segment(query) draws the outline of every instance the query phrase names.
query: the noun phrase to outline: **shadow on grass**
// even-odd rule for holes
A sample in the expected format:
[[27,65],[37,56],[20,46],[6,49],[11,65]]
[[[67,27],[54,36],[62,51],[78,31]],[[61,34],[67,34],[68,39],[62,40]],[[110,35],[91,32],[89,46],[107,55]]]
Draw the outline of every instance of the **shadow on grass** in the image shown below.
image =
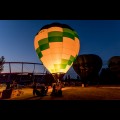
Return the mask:
[[47,96],[49,95],[45,95],[43,96],[34,96],[27,98],[21,99],[24,100],[39,100],[46,96]]

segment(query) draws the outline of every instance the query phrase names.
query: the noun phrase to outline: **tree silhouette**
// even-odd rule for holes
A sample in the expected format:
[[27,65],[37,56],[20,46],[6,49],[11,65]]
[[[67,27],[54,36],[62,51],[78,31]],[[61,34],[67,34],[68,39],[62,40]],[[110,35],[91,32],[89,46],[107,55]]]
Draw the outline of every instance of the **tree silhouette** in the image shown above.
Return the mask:
[[4,66],[5,60],[4,56],[1,56],[0,61],[0,74],[3,70],[4,68],[3,64]]

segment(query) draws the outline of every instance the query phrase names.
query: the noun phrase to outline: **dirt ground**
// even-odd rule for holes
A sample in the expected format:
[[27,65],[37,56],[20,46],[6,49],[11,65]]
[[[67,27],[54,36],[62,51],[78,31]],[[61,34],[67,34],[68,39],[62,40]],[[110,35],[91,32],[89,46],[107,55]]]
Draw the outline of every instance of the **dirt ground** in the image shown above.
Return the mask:
[[[6,100],[120,100],[120,86],[89,86],[85,87],[79,86],[77,87],[66,87],[62,88],[62,94],[64,94],[60,97],[50,96],[52,89],[48,89],[48,91],[47,95],[43,97],[33,96],[32,91],[32,89],[30,88],[22,88],[22,94],[18,95],[17,94],[13,96],[9,99]],[[16,90],[15,92],[17,93]]]

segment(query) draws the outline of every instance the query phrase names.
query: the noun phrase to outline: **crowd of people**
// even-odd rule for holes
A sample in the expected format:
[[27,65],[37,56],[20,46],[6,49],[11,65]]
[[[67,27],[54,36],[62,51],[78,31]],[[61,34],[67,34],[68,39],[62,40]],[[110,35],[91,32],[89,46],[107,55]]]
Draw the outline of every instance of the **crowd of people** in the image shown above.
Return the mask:
[[[45,83],[38,85],[38,83],[34,81],[32,84],[33,94],[32,92],[33,96],[46,96],[48,92],[49,87],[52,87],[52,90],[50,96],[62,96],[62,87],[63,87],[61,83],[61,82],[54,83],[50,86],[48,85],[43,84]],[[19,91],[21,91],[19,87],[19,85],[14,79],[11,84],[11,82],[7,82],[6,85],[5,89],[3,93],[9,91],[11,91],[10,95],[11,94],[9,97],[11,96],[14,91],[18,91],[18,92],[15,93],[21,93]]]
[[[44,84],[42,84],[39,88],[38,90],[36,83],[37,82],[33,82],[32,89],[33,87],[33,96],[46,96],[48,91],[48,86],[47,86]],[[60,82],[56,83],[54,83],[52,87],[51,97],[52,96],[62,96],[62,86]]]
[[14,80],[11,81],[13,82],[8,81],[6,82],[5,89],[2,89],[4,90],[0,92],[1,93],[0,96],[1,99],[6,99],[10,98],[14,96],[19,96],[24,93],[21,89],[19,89],[17,82]]
[[41,96],[45,96],[47,94],[48,90],[48,86],[45,86],[45,84],[42,84],[40,87],[40,89],[37,88],[36,82],[33,82],[32,89],[33,87],[33,95],[36,96],[34,95]]

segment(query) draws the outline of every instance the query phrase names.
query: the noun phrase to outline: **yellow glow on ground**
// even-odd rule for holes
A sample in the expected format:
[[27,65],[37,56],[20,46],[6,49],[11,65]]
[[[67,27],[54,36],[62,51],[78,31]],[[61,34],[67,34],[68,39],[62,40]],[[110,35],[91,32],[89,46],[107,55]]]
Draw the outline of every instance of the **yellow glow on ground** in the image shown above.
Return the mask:
[[32,91],[32,89],[30,88],[23,88],[24,93],[19,96],[16,96],[10,99],[7,100],[120,100],[120,86],[116,86],[112,85],[110,86],[104,85],[106,86],[102,85],[104,86],[100,85],[102,86],[97,87],[99,86],[86,86],[88,87],[76,86],[77,87],[73,86],[67,87],[62,88],[63,95],[62,97],[58,97],[50,96],[51,92],[52,92],[52,88],[48,89],[48,93],[47,96],[41,97],[33,96]]

